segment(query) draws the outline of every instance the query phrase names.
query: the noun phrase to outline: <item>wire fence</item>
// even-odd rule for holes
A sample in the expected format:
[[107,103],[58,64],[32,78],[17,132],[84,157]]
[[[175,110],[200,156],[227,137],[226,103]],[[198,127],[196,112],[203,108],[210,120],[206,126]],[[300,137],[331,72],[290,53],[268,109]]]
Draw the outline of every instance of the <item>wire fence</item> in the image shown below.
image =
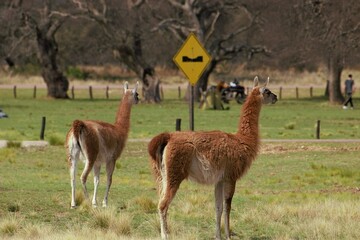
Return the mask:
[[[97,99],[117,99],[121,98],[123,91],[122,86],[97,85],[83,86],[79,85],[75,86],[74,85],[69,87],[68,94],[70,99],[88,99],[92,100]],[[297,99],[321,97],[325,96],[325,87],[317,86],[277,86],[271,88],[271,91],[277,95],[279,99]],[[11,85],[1,86],[0,84],[0,93],[9,97],[22,99],[20,98],[43,98],[47,96],[47,89],[43,85],[39,86],[35,85],[34,86],[24,85]],[[182,86],[174,87],[161,86],[162,97],[166,99],[182,99],[186,94],[187,88]],[[251,91],[251,87],[246,87],[246,91],[247,95]]]

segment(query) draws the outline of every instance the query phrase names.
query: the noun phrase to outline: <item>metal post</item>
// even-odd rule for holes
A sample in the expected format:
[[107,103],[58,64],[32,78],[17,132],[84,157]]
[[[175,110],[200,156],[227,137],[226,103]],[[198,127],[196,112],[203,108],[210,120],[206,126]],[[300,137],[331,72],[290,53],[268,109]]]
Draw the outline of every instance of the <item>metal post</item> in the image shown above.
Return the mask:
[[176,131],[181,131],[181,119],[176,119]]
[[189,122],[190,130],[193,131],[194,131],[194,87],[195,86],[191,85],[190,90],[190,94],[189,111]]
[[42,122],[40,135],[40,139],[43,140],[44,140],[45,127],[46,123],[46,117],[42,117]]
[[320,139],[320,120],[317,120],[316,135],[316,139]]

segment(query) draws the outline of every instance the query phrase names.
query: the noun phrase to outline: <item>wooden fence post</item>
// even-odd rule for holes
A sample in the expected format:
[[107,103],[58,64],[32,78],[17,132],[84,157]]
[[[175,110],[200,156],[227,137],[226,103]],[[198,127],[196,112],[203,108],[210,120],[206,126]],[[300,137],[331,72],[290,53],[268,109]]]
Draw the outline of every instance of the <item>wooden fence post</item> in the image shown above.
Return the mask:
[[296,88],[296,99],[300,98],[299,97],[299,91],[297,86]]
[[178,86],[178,99],[182,98],[181,97],[181,88],[182,87]]
[[13,90],[14,99],[15,98],[17,98],[17,90],[16,92],[17,88],[16,85],[14,85]]
[[74,90],[75,92],[74,87],[75,86],[72,86],[71,91],[71,96],[73,100],[75,97]]
[[109,86],[107,86],[106,89],[106,99],[109,99]]
[[36,92],[37,88],[35,84],[33,91],[33,97],[35,100],[36,96]]
[[282,98],[282,87],[280,87],[279,92],[279,100],[283,99]]
[[317,120],[316,131],[316,139],[320,139],[320,120]]
[[93,97],[92,86],[89,86],[89,95],[91,100],[93,100]]
[[310,90],[310,98],[314,97],[313,96],[313,87],[311,85]]
[[164,86],[160,85],[160,94],[161,100],[164,100],[164,96],[163,87]]

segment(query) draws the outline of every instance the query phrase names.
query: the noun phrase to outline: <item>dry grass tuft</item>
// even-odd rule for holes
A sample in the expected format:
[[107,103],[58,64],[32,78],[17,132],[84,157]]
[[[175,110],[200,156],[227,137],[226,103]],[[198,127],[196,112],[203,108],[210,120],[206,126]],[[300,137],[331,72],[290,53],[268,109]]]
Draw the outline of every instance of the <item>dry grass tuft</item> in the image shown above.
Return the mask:
[[84,203],[85,205],[86,203],[85,199],[86,200],[84,193],[81,191],[77,191],[75,196],[75,200],[76,206],[80,206]]
[[[265,232],[269,229],[277,229],[278,232],[271,233],[278,239],[292,239],[296,238],[305,239],[360,239],[360,232],[353,229],[360,229],[360,212],[354,209],[360,209],[360,203],[351,202],[334,200],[326,200],[299,205],[281,204],[277,204],[262,206],[258,206],[242,214],[242,221],[249,223],[254,228],[261,229]],[[352,218],[352,221],[347,221]]]
[[12,236],[19,232],[21,229],[21,224],[23,220],[22,218],[17,215],[13,214],[10,214],[0,221],[0,237],[1,235],[6,236]]
[[51,227],[39,224],[26,224],[22,230],[22,235],[24,235],[24,239],[38,239],[45,238],[52,235],[53,234],[53,230]]
[[141,229],[141,232],[146,233],[147,236],[159,236],[161,230],[159,218],[157,214],[152,214],[154,215],[147,215],[144,221],[139,225],[138,229]]
[[155,213],[157,209],[157,207],[155,203],[150,199],[146,197],[140,196],[142,197],[138,197],[133,200],[134,204],[138,206],[143,212],[148,213]]
[[126,214],[119,214],[116,220],[111,223],[110,228],[112,232],[116,233],[116,235],[121,236],[130,236],[132,227],[131,226],[132,218],[130,215]]
[[[169,234],[169,238],[172,239],[187,240],[198,239],[198,233],[192,231],[197,231],[198,229],[197,228],[190,230],[185,226],[184,225],[181,221],[173,219],[173,217],[169,215],[168,222]],[[160,223],[159,219],[158,214],[150,214],[152,215],[147,215],[146,220],[141,224],[136,228],[138,228],[138,232],[141,232],[143,236],[146,236],[146,239],[149,239],[148,236],[156,236],[155,240],[156,239],[158,239],[160,235],[161,231]]]
[[92,210],[92,218],[90,222],[89,220],[90,226],[90,227],[105,231],[106,232],[110,231],[114,233],[119,236],[123,236],[123,235],[127,236],[131,235],[131,224],[132,218],[127,214],[117,214],[115,209],[113,208],[97,208]]

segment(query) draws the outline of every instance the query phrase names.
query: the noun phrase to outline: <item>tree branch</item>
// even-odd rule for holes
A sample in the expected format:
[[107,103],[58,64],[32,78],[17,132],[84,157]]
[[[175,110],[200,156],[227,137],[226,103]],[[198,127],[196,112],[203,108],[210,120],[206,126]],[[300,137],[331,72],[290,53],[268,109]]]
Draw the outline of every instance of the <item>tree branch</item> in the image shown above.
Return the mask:
[[7,54],[7,57],[10,57],[15,49],[19,48],[18,47],[24,40],[25,39],[29,37],[33,34],[31,31],[28,31],[26,34],[22,35],[18,41],[13,44],[13,45]]
[[59,29],[66,19],[67,18],[62,18],[64,19],[58,19],[52,22],[52,23],[46,34],[46,37],[49,38],[53,37],[57,30]]
[[146,2],[146,0],[127,0],[128,6],[129,9],[136,8],[142,7],[140,6]]
[[206,32],[206,33],[204,37],[204,42],[205,44],[214,32],[215,30],[215,23],[216,25],[218,18],[219,20],[220,13],[221,12],[217,11],[215,16],[211,23],[209,28]]
[[186,5],[188,2],[188,0],[186,0],[184,4],[180,4],[178,1],[174,0],[168,0],[168,1],[172,6],[184,11],[186,11]]
[[165,19],[160,22],[157,26],[151,29],[152,32],[160,30],[168,30],[173,33],[176,38],[181,41],[183,41],[187,36],[190,32],[194,32],[197,30],[194,28],[190,28],[186,26],[184,26],[186,25],[178,20],[178,19],[171,18],[169,19]]
[[255,24],[257,16],[252,16],[252,15],[245,6],[240,7],[244,10],[250,20],[249,24],[246,25],[246,26],[239,28],[233,32],[224,37],[220,42],[221,45],[222,43],[230,40],[240,34],[250,29]]

